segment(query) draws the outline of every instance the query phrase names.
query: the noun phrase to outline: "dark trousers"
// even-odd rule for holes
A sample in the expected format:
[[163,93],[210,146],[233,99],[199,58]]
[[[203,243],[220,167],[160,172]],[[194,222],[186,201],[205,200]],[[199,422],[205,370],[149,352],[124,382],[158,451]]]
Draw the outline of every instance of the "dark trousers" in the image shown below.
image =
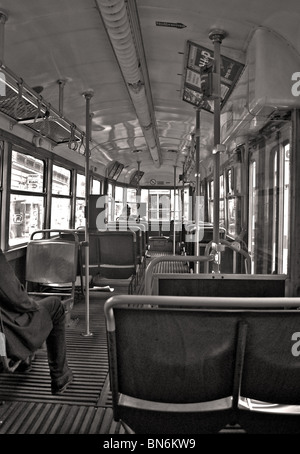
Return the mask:
[[59,298],[50,296],[39,301],[39,304],[44,306],[49,313],[53,324],[53,328],[46,340],[47,352],[51,379],[55,383],[59,385],[70,372],[67,361],[67,357],[65,337],[65,311],[63,306],[61,303]]

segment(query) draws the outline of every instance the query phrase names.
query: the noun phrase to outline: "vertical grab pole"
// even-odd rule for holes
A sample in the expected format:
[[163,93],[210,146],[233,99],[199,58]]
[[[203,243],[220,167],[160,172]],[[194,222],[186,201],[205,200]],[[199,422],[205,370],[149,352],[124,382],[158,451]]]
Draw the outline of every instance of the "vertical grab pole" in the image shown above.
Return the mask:
[[63,115],[64,99],[64,87],[66,83],[66,80],[60,79],[57,82],[59,86],[59,111],[60,115]]
[[174,208],[173,212],[174,214],[173,218],[174,216],[173,222],[174,220],[173,227],[173,255],[176,255],[176,229],[175,225],[176,211],[176,166],[174,166]]
[[220,188],[220,121],[221,99],[221,89],[220,85],[221,67],[221,61],[220,46],[226,35],[224,31],[218,30],[213,30],[209,33],[209,37],[212,41],[214,45],[214,83],[213,81],[215,95],[214,100],[214,192],[213,223],[213,240],[216,246],[216,250],[218,257],[217,269],[215,271],[219,272],[220,241],[219,222],[220,215],[219,210]]
[[[195,168],[196,186],[195,211],[195,228],[196,226],[195,234],[194,255],[199,257],[200,245],[199,246],[200,238],[200,117],[201,109],[198,108],[196,111],[196,132],[195,136],[196,140]],[[195,261],[194,271],[197,275],[200,270],[200,263]]]
[[90,152],[89,145],[91,134],[90,106],[90,101],[93,95],[93,91],[88,91],[82,94],[86,100],[86,133],[85,164],[85,178],[86,182],[85,199],[85,240],[85,304],[86,326],[86,332],[82,335],[86,336],[90,336],[93,334],[90,332],[89,321],[90,316],[89,309],[89,194],[90,190],[89,183],[90,178],[89,168],[89,164]]

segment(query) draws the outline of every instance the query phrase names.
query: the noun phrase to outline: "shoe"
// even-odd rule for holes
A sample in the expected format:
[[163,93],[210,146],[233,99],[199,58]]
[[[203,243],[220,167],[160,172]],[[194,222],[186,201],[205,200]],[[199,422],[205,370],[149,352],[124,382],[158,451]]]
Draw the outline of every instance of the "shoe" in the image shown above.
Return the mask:
[[33,355],[30,355],[29,357],[22,361],[20,365],[16,368],[15,372],[20,373],[28,373],[32,368],[32,362],[35,357],[34,353]]
[[21,364],[16,368],[15,372],[18,373],[28,373],[32,368],[32,364],[27,362],[28,361],[23,361],[25,362],[21,362]]
[[52,381],[51,386],[51,390],[53,395],[56,395],[63,394],[67,388],[73,381],[74,377],[73,378],[73,373],[70,371],[66,376],[62,383],[56,383]]

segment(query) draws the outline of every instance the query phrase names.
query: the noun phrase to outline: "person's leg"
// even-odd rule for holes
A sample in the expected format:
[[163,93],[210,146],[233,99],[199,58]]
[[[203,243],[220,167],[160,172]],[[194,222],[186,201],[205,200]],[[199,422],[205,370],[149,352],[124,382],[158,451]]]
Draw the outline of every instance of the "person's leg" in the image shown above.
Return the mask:
[[53,328],[46,340],[48,358],[51,380],[52,393],[56,393],[63,392],[66,388],[66,386],[72,382],[73,378],[72,370],[68,367],[65,334],[65,310],[59,298],[50,296],[39,301],[39,304],[44,306],[49,313],[51,317],[53,325]]

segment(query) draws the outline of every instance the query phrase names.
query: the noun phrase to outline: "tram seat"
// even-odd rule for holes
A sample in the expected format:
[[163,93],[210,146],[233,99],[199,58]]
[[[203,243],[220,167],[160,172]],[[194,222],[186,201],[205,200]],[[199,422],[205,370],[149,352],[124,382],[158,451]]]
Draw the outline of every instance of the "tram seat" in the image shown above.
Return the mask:
[[[225,321],[219,314],[205,314],[195,310],[179,311],[169,308],[175,298],[131,295],[111,297],[105,304],[104,309],[106,318],[108,339],[110,368],[110,382],[113,400],[114,420],[122,422],[128,432],[147,434],[161,433],[166,434],[186,434],[206,432],[217,432],[232,420],[231,399],[235,372],[236,338],[237,315],[227,316]],[[185,305],[185,298],[180,298],[181,304]],[[164,308],[158,308],[163,303]]]
[[93,281],[99,286],[126,287],[128,293],[132,293],[136,282],[136,276],[138,271],[138,267],[136,251],[136,233],[129,230],[123,231],[112,231],[108,230],[102,232],[100,231],[93,235],[97,241],[98,253],[98,262],[97,275],[93,277]]
[[[36,231],[31,236],[31,238],[27,245],[26,260],[25,285],[27,291],[32,297],[41,298],[52,295],[60,297],[66,312],[66,323],[69,325],[71,321],[71,311],[74,305],[75,297],[75,285],[77,273],[78,257],[79,241],[77,235],[73,233],[73,239],[65,239],[58,237],[35,239],[34,235],[45,233],[47,231]],[[58,232],[54,230],[46,230],[51,233]]]
[[[112,393],[114,419],[121,422],[128,433],[163,434],[217,433],[227,426],[238,425],[248,433],[269,431],[273,433],[295,431],[300,432],[300,366],[295,335],[299,336],[300,298],[233,298],[180,297],[133,295],[121,295],[107,299],[104,308],[106,322],[110,371],[110,385]],[[295,413],[287,415],[286,410]],[[254,411],[255,403],[259,411]]]
[[144,271],[146,267],[146,263],[145,256],[146,250],[144,234],[144,226],[138,224],[125,221],[120,221],[116,223],[116,227],[118,231],[121,230],[121,231],[126,229],[135,233],[136,247],[135,246],[136,254],[137,269],[136,276],[137,285],[140,278],[140,274]]
[[144,264],[144,257],[146,250],[145,225],[136,224],[134,221],[120,220],[119,221],[107,223],[107,229],[110,231],[126,231],[128,230],[134,232],[136,235],[136,248],[137,262],[140,264]]
[[261,434],[300,433],[300,363],[299,359],[300,351],[299,310],[283,310],[275,313],[247,314],[246,318],[247,328],[247,333],[240,393],[239,419],[239,424],[250,434]]

